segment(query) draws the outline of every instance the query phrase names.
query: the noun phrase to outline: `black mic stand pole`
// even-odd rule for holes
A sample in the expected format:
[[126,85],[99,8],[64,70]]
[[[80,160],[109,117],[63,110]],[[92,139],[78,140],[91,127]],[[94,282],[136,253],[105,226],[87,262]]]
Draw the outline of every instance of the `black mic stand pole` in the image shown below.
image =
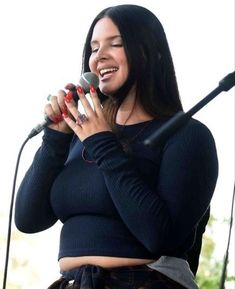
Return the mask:
[[218,87],[216,88],[194,106],[187,112],[186,113],[182,111],[178,112],[174,116],[147,139],[143,142],[147,146],[154,147],[159,145],[166,141],[168,137],[178,130],[181,127],[187,123],[191,117],[193,115],[219,94],[223,91],[227,91],[232,88],[235,84],[235,71],[229,74],[220,81]]
[[[185,113],[181,111],[174,116],[164,125],[154,133],[147,139],[143,142],[147,146],[154,147],[160,145],[165,142],[170,135],[172,135],[179,129],[188,122],[192,115],[193,115],[219,94],[223,91],[227,91],[231,89],[235,84],[235,71],[234,71],[223,78],[219,83],[218,87],[216,88],[203,99],[200,101],[187,112]],[[233,207],[234,201],[235,189],[234,187],[233,193],[232,204],[232,208],[230,222],[229,235],[227,247],[221,276],[219,289],[224,289],[224,285],[226,277],[226,272],[228,260],[228,254],[231,235],[231,231],[233,220]]]

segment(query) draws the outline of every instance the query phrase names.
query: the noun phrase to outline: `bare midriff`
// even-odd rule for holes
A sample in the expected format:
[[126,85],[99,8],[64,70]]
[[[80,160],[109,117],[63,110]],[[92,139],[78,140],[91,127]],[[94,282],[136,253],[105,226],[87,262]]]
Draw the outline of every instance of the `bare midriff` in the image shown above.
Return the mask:
[[62,271],[66,271],[88,264],[98,266],[100,266],[104,268],[112,268],[126,266],[132,266],[148,264],[154,262],[155,260],[148,259],[128,258],[113,257],[101,256],[83,256],[81,257],[64,257],[59,260],[59,264],[61,272]]

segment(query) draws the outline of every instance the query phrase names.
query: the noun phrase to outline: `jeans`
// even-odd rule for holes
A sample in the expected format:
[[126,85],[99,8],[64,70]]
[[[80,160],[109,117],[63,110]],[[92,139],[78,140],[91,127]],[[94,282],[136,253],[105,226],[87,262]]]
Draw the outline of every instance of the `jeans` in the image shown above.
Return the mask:
[[56,281],[47,288],[50,289],[184,289],[186,288],[177,283],[159,272],[144,265],[114,268],[106,269],[99,266],[91,265],[84,265],[80,267],[66,272],[62,272],[61,278]]

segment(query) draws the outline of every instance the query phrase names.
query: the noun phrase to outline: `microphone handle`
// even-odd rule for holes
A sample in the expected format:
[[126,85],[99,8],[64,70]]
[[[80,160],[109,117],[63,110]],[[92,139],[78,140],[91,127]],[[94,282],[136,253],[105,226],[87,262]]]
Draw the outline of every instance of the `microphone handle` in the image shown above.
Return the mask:
[[35,136],[41,132],[44,128],[53,122],[48,116],[45,116],[44,121],[35,126],[31,131],[28,136],[28,138],[31,138]]

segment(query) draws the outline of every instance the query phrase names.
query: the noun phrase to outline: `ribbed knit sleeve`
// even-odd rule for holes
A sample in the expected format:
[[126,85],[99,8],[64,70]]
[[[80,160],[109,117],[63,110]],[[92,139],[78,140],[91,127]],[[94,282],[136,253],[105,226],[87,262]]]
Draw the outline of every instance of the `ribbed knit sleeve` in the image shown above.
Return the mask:
[[46,229],[53,225],[57,220],[57,219],[52,210],[50,203],[50,189],[56,177],[63,168],[68,155],[70,143],[72,138],[72,134],[64,134],[45,127],[42,144],[36,153],[32,164],[26,173],[18,190],[16,198],[15,209],[15,224],[19,230],[28,233],[38,232]]
[[164,253],[172,251],[183,244],[193,229],[208,207],[215,187],[217,176],[217,155],[214,140],[209,130],[203,125],[196,121],[191,121],[191,123],[172,136],[164,146],[157,185],[155,189],[151,189],[141,177],[133,164],[123,150],[120,144],[112,132],[102,132],[88,138],[83,142],[88,152],[96,162],[102,172],[109,192],[115,206],[123,221],[135,237],[151,252],[156,256]]

